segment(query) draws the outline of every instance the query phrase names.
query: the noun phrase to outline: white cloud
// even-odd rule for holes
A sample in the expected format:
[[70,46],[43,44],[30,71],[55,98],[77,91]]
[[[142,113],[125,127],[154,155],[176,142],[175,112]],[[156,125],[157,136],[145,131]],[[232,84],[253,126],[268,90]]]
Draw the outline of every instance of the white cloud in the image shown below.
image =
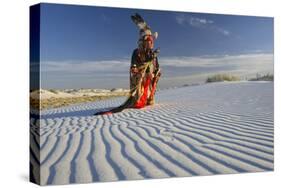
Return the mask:
[[[268,71],[273,71],[273,54],[254,53],[254,54],[227,55],[215,56],[217,55],[210,56],[188,57],[183,56],[181,57],[159,57],[159,64],[162,69],[169,68],[171,72],[174,68],[198,68],[200,71],[200,67],[204,72],[204,69],[212,68],[212,70],[219,69],[221,70],[225,68],[227,71],[230,67],[232,71],[238,71],[247,73],[254,72],[254,73]],[[83,61],[79,62],[67,61],[58,62],[52,61],[42,62],[40,69],[42,73],[53,73],[74,74],[90,74],[97,73],[102,74],[102,73],[114,76],[115,75],[126,73],[128,72],[130,65],[130,59],[125,59],[121,60],[99,61]],[[177,73],[175,71],[175,76]]]
[[189,21],[190,25],[197,26],[205,25],[209,24],[213,24],[214,22],[215,21],[204,19],[202,19],[194,17],[190,17],[188,21]]
[[273,64],[274,58],[273,54],[243,54],[239,55],[234,55],[214,56],[192,57],[173,57],[161,58],[160,65],[162,69],[163,77],[166,76],[168,83],[162,82],[162,86],[173,85],[182,85],[182,83],[197,83],[204,82],[208,76],[220,73],[232,74],[238,76],[242,78],[250,78],[254,77],[257,73],[261,74],[265,74],[269,73],[273,74]]
[[[271,73],[273,74],[273,66],[274,56],[273,54],[253,53],[251,54],[230,55],[216,56],[184,57],[159,57],[159,63],[162,70],[162,75],[159,87],[179,86],[188,83],[194,83],[203,82],[208,76],[219,73],[228,73],[247,78],[253,77],[258,73],[262,74]],[[74,62],[70,61],[56,62],[41,62],[42,80],[43,85],[50,87],[56,87],[57,84],[60,84],[60,88],[66,87],[68,88],[73,87],[77,88],[82,87],[110,88],[119,87],[128,88],[130,59],[121,59],[123,60],[100,61],[88,61]]]
[[213,24],[214,22],[214,21],[203,18],[194,17],[182,14],[179,14],[176,16],[176,20],[178,24],[183,25],[187,24],[198,27],[208,24]]
[[209,19],[196,17],[184,14],[177,14],[175,18],[176,18],[176,22],[181,25],[185,26],[186,25],[190,25],[190,26],[199,28],[208,29],[213,31],[224,35],[227,36],[231,34],[230,31],[227,30],[216,25],[214,21]]
[[202,83],[206,81],[207,77],[212,75],[221,73],[235,75],[241,77],[241,79],[245,79],[254,78],[257,73],[262,74],[266,74],[268,73],[273,74],[273,64],[274,58],[273,54],[244,54],[242,55],[234,55],[216,56],[194,57],[173,57],[161,58],[160,65],[162,69],[162,77],[159,83],[160,88],[165,88],[175,86],[181,86],[185,84]]
[[251,65],[256,66],[260,65],[264,66],[273,65],[273,54],[267,54],[258,53],[254,54],[248,54],[232,55],[210,56],[188,57],[169,57],[161,58],[161,65],[167,66],[184,67],[214,67],[229,65],[234,65],[238,67],[249,66]]
[[227,29],[220,28],[215,26],[214,28],[213,26],[213,29],[222,34],[226,36],[230,35],[230,31],[226,30]]
[[41,64],[41,71],[44,72],[57,72],[72,73],[76,73],[97,72],[104,72],[121,71],[129,67],[130,63],[130,59],[124,59],[122,60],[111,60],[105,61],[107,60],[101,61],[46,61],[42,63]]

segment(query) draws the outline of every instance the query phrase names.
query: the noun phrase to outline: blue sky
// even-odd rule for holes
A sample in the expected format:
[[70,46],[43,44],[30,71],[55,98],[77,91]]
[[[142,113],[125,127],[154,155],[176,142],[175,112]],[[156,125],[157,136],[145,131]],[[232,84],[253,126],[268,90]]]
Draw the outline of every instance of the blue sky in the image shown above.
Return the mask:
[[128,88],[128,72],[131,54],[136,47],[138,36],[138,30],[129,17],[137,12],[146,20],[153,30],[158,32],[159,36],[154,47],[160,47],[159,61],[163,76],[159,83],[159,87],[166,87],[183,85],[187,83],[195,83],[204,81],[207,75],[223,72],[249,77],[253,76],[257,73],[273,73],[273,19],[264,17],[238,16],[213,14],[191,13],[168,11],[142,10],[132,9],[50,4],[43,4],[41,8],[41,37],[40,41],[41,73],[41,88]]

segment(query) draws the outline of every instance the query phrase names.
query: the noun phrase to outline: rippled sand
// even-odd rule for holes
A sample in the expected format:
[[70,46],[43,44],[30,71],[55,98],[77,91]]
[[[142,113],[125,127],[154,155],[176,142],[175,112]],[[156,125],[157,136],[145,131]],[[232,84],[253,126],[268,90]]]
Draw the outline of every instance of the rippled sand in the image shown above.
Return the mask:
[[[116,114],[93,116],[94,113],[120,105],[126,99],[125,97],[47,110],[43,110],[39,120],[36,115],[31,116],[31,178],[42,185],[53,184],[85,183],[103,181],[128,180],[204,175],[250,172],[272,171],[274,162],[273,155],[273,82],[232,82],[230,83],[217,83],[157,91],[157,104],[143,109],[128,109]],[[41,169],[37,169],[40,163]]]

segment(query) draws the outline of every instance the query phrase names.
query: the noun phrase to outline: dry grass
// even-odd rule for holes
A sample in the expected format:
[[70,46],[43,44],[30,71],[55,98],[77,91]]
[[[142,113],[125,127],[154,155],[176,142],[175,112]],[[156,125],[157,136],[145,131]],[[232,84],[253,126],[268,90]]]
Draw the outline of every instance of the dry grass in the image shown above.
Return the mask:
[[267,73],[266,75],[262,75],[258,74],[257,73],[256,78],[249,79],[249,81],[274,81],[274,75],[272,74]]
[[61,98],[57,98],[41,99],[41,100],[30,98],[30,103],[31,107],[37,110],[41,110],[51,108],[56,108],[66,106],[73,104],[83,103],[88,102],[92,102],[106,99],[123,96],[128,96],[128,93],[121,93],[117,95],[105,96],[89,96],[75,97]]
[[211,76],[207,78],[206,82],[208,83],[213,82],[229,81],[238,81],[241,79],[238,77],[233,75],[225,74],[218,74]]

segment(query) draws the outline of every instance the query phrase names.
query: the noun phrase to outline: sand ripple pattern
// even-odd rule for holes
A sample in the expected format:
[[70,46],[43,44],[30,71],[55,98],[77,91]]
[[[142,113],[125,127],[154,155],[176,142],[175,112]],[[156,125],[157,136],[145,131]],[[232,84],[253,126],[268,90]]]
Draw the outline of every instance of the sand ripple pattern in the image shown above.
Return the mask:
[[[273,135],[274,131],[273,120],[273,82],[239,82],[237,83],[218,83],[172,89],[162,90],[157,93],[157,104],[140,110],[134,109],[128,109],[120,113],[110,115],[92,116],[95,112],[117,106],[124,101],[124,97],[92,103],[88,103],[42,111],[40,119],[30,118],[31,144],[30,151],[31,155],[31,177],[42,185],[54,184],[82,183],[103,181],[130,180],[187,176],[221,174],[268,171],[273,170],[274,165]],[[38,168],[41,164],[40,174]]]

